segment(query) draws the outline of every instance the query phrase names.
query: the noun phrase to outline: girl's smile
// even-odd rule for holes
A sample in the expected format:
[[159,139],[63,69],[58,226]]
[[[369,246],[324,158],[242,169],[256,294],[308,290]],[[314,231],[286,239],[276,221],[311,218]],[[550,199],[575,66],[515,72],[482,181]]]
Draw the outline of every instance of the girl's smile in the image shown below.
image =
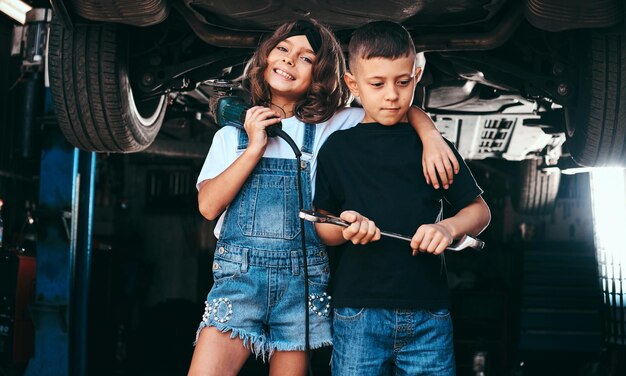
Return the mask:
[[284,77],[289,80],[295,80],[295,78],[290,74],[278,68],[274,70],[274,72]]

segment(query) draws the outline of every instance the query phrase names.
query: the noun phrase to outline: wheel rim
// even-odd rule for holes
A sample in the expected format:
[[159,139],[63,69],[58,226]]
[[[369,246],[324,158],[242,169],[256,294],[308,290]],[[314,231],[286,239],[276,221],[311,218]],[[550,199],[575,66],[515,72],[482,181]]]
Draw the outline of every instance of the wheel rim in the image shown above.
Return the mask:
[[140,123],[145,127],[149,127],[153,126],[155,122],[159,117],[165,105],[166,96],[162,95],[153,99],[145,100],[138,105],[138,102],[135,100],[134,95],[132,88],[129,91],[129,104],[133,111],[137,114],[137,118]]
[[573,138],[576,132],[576,125],[573,119],[575,119],[576,115],[574,110],[568,108],[565,112],[565,123],[566,133],[569,138]]

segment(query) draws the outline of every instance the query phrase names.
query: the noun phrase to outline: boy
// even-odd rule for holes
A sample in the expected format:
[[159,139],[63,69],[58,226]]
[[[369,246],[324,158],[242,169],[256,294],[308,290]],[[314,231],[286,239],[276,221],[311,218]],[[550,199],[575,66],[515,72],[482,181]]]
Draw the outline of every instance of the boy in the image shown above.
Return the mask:
[[[407,122],[407,112],[412,103],[415,87],[423,70],[423,64],[419,65],[413,42],[408,32],[398,23],[381,21],[368,24],[355,31],[349,45],[350,73],[346,73],[345,80],[353,95],[359,98],[366,113],[362,123],[351,129],[334,133],[320,150],[314,205],[319,211],[338,214],[352,225],[346,228],[325,224],[316,224],[316,230],[324,243],[335,246],[331,293],[334,308],[332,372],[334,376],[407,374],[454,375],[455,370],[447,280],[442,252],[454,240],[465,234],[478,235],[490,222],[490,212],[470,171],[463,162],[453,185],[446,191],[438,191],[427,185],[420,176],[422,143]],[[411,243],[389,238],[381,238],[377,223],[383,229],[402,234],[414,233]],[[458,211],[454,216],[440,221],[442,210],[441,201],[444,197]],[[455,149],[456,159],[462,160]]]

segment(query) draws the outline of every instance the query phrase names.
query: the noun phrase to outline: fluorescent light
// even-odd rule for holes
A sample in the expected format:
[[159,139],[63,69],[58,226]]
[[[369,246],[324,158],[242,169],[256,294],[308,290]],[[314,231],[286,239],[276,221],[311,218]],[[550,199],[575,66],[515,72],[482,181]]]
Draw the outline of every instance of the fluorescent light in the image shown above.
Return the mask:
[[24,24],[26,20],[26,13],[32,9],[32,7],[22,1],[18,0],[0,0],[0,11],[1,11],[18,22]]
[[605,294],[605,303],[609,306],[620,307],[624,306],[622,286],[626,283],[626,244],[623,239],[626,229],[626,171],[622,168],[596,168],[591,172],[590,177],[595,240],[603,287]]

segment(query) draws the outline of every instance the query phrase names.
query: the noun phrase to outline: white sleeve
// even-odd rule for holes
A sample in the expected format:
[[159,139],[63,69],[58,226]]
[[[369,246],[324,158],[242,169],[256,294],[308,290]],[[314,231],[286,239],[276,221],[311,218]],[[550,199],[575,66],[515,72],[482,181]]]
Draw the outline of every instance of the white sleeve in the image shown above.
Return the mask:
[[238,129],[233,127],[224,127],[215,133],[210,149],[204,163],[197,180],[196,187],[199,190],[200,183],[205,180],[214,178],[220,174],[237,159],[238,155],[236,150],[238,139]]
[[[365,113],[363,109],[359,107],[348,107],[339,110],[329,122],[332,122],[334,127],[338,128],[333,130],[342,130],[351,128],[355,126],[363,120]],[[334,120],[335,117],[338,120]]]
[[331,134],[338,130],[348,129],[353,127],[363,120],[365,113],[362,108],[354,107],[347,107],[339,110],[327,121],[322,129],[318,144],[317,151]]

